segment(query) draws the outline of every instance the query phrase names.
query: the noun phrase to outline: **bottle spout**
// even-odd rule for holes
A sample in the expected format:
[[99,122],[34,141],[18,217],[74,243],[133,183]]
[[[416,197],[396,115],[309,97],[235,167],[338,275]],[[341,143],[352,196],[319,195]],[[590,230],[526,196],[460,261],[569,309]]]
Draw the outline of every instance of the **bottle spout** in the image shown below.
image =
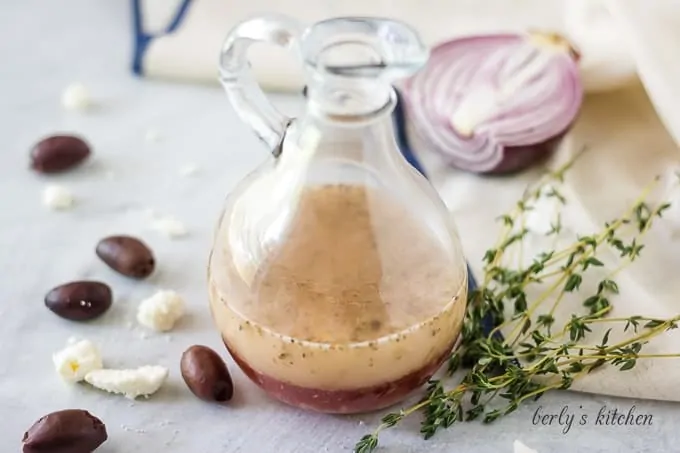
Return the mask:
[[311,107],[330,115],[364,120],[367,115],[388,110],[394,102],[393,87],[394,82],[411,76],[425,65],[429,56],[429,49],[421,40],[416,31],[404,23],[389,19],[366,17],[342,17],[319,22],[308,28],[301,37],[300,48],[308,78],[308,96]]
[[369,79],[376,79],[389,84],[397,80],[411,76],[425,65],[429,56],[429,49],[422,41],[416,31],[404,23],[389,19],[366,17],[341,17],[318,22],[306,30],[301,39],[301,52],[306,67],[313,73],[317,73],[322,77],[335,77]]

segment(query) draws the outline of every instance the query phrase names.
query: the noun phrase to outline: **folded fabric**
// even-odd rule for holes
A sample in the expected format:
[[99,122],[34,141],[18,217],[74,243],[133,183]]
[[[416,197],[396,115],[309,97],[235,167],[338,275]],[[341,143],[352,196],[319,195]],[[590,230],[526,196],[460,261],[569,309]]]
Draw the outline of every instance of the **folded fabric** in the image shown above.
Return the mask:
[[[581,63],[586,89],[598,91],[619,87],[635,77],[635,67],[626,47],[620,45],[622,30],[618,23],[614,22],[600,0],[522,0],[518,1],[496,0],[454,0],[443,2],[436,0],[314,0],[250,0],[246,2],[231,0],[133,0],[135,47],[133,70],[140,75],[196,82],[217,83],[217,61],[221,45],[228,31],[239,22],[251,16],[264,13],[283,13],[309,24],[335,16],[385,16],[406,22],[417,29],[426,43],[432,45],[459,36],[470,34],[502,32],[520,32],[529,29],[557,31],[569,36],[582,54]],[[260,83],[270,90],[298,91],[304,84],[299,63],[284,51],[273,46],[255,46],[251,56],[254,71]]]
[[606,0],[606,5],[614,18],[625,32],[621,34],[622,41],[621,45],[629,48],[637,70],[661,120],[676,142],[680,145],[680,62],[677,57],[680,37],[680,3],[676,0],[657,0],[653,1],[633,0],[623,2],[615,0]]

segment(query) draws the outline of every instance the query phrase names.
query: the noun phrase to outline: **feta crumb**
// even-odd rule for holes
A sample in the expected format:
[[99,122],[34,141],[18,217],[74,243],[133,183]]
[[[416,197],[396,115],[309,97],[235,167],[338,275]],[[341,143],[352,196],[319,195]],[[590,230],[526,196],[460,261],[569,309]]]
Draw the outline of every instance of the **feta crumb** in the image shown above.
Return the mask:
[[156,129],[151,128],[146,131],[145,136],[145,141],[149,143],[156,143],[160,141],[161,140],[161,136],[160,132]]
[[175,291],[157,291],[154,295],[142,301],[138,309],[137,316],[138,323],[157,331],[168,331],[172,329],[177,321],[184,315],[184,301]]
[[153,394],[158,391],[166,379],[169,372],[167,368],[160,366],[143,366],[136,369],[101,369],[92,371],[85,376],[85,381],[94,387],[112,393],[121,394],[130,399],[134,399],[140,396],[148,396]]
[[53,355],[53,361],[56,371],[63,380],[67,382],[74,383],[82,381],[88,373],[103,368],[102,358],[98,349],[90,340],[82,340],[81,341],[70,343],[63,349]]
[[180,175],[184,177],[188,177],[193,176],[199,172],[200,168],[197,163],[190,163],[181,167],[179,170]]
[[61,186],[55,185],[48,185],[43,192],[43,203],[49,208],[53,210],[63,210],[71,208],[75,201],[73,196],[69,190]]
[[188,231],[183,223],[178,220],[170,216],[166,216],[155,220],[152,223],[152,228],[160,232],[171,239],[183,237],[187,235]]
[[73,83],[66,88],[62,94],[61,100],[63,107],[69,110],[80,111],[87,110],[92,104],[90,93],[86,86],[80,83]]
[[515,440],[513,445],[514,447],[514,453],[539,453],[535,450],[531,449],[518,440]]

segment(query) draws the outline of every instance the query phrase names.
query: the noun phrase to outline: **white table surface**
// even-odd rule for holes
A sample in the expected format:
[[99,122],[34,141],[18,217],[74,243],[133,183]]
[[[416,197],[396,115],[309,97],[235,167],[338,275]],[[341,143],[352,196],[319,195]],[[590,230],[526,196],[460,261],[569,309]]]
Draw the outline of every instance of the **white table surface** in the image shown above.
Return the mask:
[[[194,398],[185,387],[177,370],[180,354],[187,346],[201,342],[224,352],[211,321],[206,298],[205,275],[212,230],[223,198],[234,184],[265,157],[265,151],[231,111],[225,96],[217,87],[187,86],[135,79],[128,70],[131,45],[129,2],[117,0],[5,1],[0,7],[0,121],[3,141],[0,162],[0,452],[19,451],[22,433],[43,414],[64,408],[85,408],[106,422],[110,439],[98,452],[182,452],[308,453],[350,451],[356,440],[375,425],[380,415],[341,417],[315,415],[288,408],[269,400],[230,362],[237,393],[232,407],[213,407]],[[474,423],[457,426],[426,442],[419,438],[416,419],[383,435],[384,452],[449,452],[482,453],[511,452],[513,439],[520,439],[540,452],[672,452],[680,449],[680,411],[678,405],[557,393],[540,400],[543,412],[559,412],[566,404],[573,415],[589,414],[590,421],[563,434],[561,426],[534,426],[532,418],[539,405],[530,405],[489,427]],[[80,386],[66,386],[54,372],[50,356],[72,336],[89,338],[101,346],[107,365],[118,368],[160,363],[172,370],[166,386],[149,400],[135,402]],[[100,279],[109,283],[115,292],[115,305],[101,320],[86,324],[70,323],[55,316],[43,306],[43,296],[54,285],[77,279]],[[93,144],[94,154],[88,164],[70,174],[42,178],[28,170],[28,151],[37,138],[60,131],[80,132]],[[94,246],[101,237],[115,232],[141,236],[153,247],[158,259],[158,272],[146,282],[133,282],[111,272],[94,256]],[[189,314],[171,334],[151,334],[145,340],[133,322],[137,303],[160,287],[178,290],[188,301]],[[62,110],[59,96],[69,82],[83,81],[101,106],[87,116]],[[653,426],[597,426],[593,419],[602,405],[626,411],[634,404],[639,413],[653,414]],[[184,240],[171,241],[148,228],[148,208],[173,215],[185,222],[192,234]],[[79,200],[74,210],[51,213],[41,203],[41,190],[52,181],[71,188]],[[181,178],[177,170],[185,163],[197,163],[202,169],[194,178]],[[160,143],[146,143],[144,134],[153,127],[162,135]],[[281,100],[291,110],[299,108],[299,99]]]

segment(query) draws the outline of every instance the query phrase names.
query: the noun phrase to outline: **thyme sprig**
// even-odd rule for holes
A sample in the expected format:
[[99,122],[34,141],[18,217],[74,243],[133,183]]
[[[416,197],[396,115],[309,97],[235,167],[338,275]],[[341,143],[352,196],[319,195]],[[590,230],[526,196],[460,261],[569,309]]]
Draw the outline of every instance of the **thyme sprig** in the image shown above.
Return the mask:
[[[498,241],[483,257],[483,278],[478,288],[470,294],[463,325],[461,347],[450,356],[447,373],[451,378],[457,372],[462,375],[453,386],[445,386],[442,380],[431,380],[422,399],[415,405],[384,416],[376,429],[358,440],[354,453],[372,453],[378,446],[380,433],[417,412],[422,412],[421,434],[427,439],[458,422],[480,419],[486,424],[513,412],[524,402],[538,399],[550,389],[569,389],[574,381],[603,366],[614,367],[623,372],[634,368],[640,359],[677,358],[680,354],[645,354],[641,352],[650,339],[678,327],[680,315],[669,319],[660,319],[638,315],[629,317],[607,317],[613,307],[611,300],[620,292],[615,276],[639,257],[644,247],[643,239],[654,223],[671,205],[665,202],[650,205],[648,201],[660,178],[654,179],[620,217],[604,224],[598,233],[577,237],[574,242],[563,248],[540,253],[527,266],[522,262],[524,241],[529,232],[526,226],[526,216],[541,198],[551,198],[563,206],[568,202],[557,188],[575,161],[572,160],[555,171],[548,173],[527,191],[509,212],[499,218],[502,228]],[[557,326],[556,310],[568,295],[582,297],[583,313],[573,313],[561,326]],[[582,287],[585,276],[596,271],[605,274],[591,293]],[[602,324],[609,327],[597,343],[586,343],[593,335],[593,327]],[[558,237],[563,231],[559,213],[546,236]],[[605,254],[619,263],[606,273]],[[510,255],[519,257],[519,263],[510,266],[507,262]],[[506,304],[511,304],[510,316],[506,319]],[[497,326],[488,333],[488,323]],[[609,339],[615,335],[620,338],[617,342]]]

